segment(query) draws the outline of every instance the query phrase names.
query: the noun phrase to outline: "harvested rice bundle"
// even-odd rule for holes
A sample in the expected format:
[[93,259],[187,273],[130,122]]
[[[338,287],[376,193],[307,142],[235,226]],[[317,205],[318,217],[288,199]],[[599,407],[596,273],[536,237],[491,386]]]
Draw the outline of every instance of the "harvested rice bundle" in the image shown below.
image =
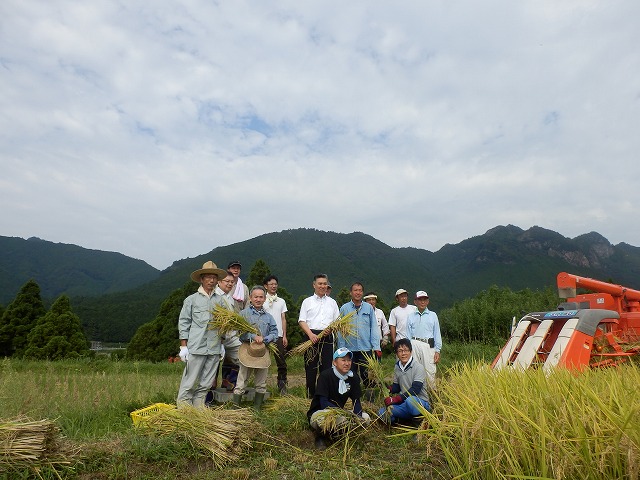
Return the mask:
[[[261,335],[257,328],[246,319],[234,311],[227,309],[217,304],[212,312],[213,316],[213,320],[209,324],[209,329],[217,329],[221,335],[234,331],[240,335],[244,333],[249,333],[257,335]],[[277,345],[273,342],[265,345],[273,354],[277,354]]]
[[366,362],[366,367],[368,370],[368,379],[375,385],[374,390],[377,392],[375,400],[381,400],[388,395],[388,390],[385,383],[387,378],[392,377],[392,375],[387,375],[383,365],[375,356],[364,354]]
[[[353,317],[356,311],[352,311],[346,315],[340,316],[318,334],[318,338],[322,338],[335,333],[342,335],[344,337],[352,336],[354,333]],[[291,349],[288,353],[289,356],[303,354],[315,345],[311,340],[308,340]]]
[[251,434],[257,431],[257,425],[250,410],[246,409],[227,410],[222,407],[216,408],[198,408],[185,405],[178,409],[166,410],[149,417],[139,425],[138,431],[148,434],[154,434],[160,436],[177,436],[189,442],[194,447],[207,453],[217,468],[222,468],[238,458],[238,454],[247,449],[251,446]]
[[355,429],[363,429],[365,426],[363,419],[351,411],[339,408],[329,408],[318,413],[318,424],[323,433],[342,436],[349,436]]
[[59,441],[59,429],[52,420],[46,420],[32,421],[25,417],[20,417],[10,420],[0,420],[0,470],[4,467],[14,468],[15,467],[36,466],[44,464],[52,465],[56,464],[61,465],[71,463],[65,459],[65,455],[73,456],[73,451],[63,452]]

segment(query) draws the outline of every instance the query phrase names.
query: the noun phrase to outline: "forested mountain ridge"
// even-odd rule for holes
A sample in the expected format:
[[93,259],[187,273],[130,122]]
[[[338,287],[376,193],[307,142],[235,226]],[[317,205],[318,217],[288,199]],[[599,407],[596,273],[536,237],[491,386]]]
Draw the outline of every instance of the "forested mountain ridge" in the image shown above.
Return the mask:
[[175,262],[154,279],[128,291],[92,298],[75,296],[72,301],[90,339],[112,341],[128,341],[139,326],[155,317],[162,302],[172,291],[183,286],[189,280],[189,274],[210,259],[223,268],[232,260],[240,260],[243,265],[242,277],[246,278],[255,260],[262,259],[280,279],[280,284],[296,298],[312,294],[311,284],[314,273],[327,273],[334,288],[334,295],[354,281],[363,281],[366,290],[375,290],[390,306],[396,289],[402,287],[412,292],[421,289],[427,290],[432,298],[431,306],[437,311],[493,285],[506,286],[514,290],[526,288],[536,289],[555,285],[555,276],[560,270],[613,282],[640,290],[640,248],[623,243],[613,246],[605,237],[593,232],[570,239],[550,230],[534,227],[527,230],[509,225],[496,227],[482,234],[453,245],[448,244],[435,253],[417,248],[393,248],[361,232],[346,234],[308,229],[298,229],[266,234],[235,244],[217,247],[205,254]]
[[0,236],[0,303],[5,305],[13,299],[23,285],[32,278],[40,287],[43,298],[51,300],[62,294],[66,294],[71,297],[78,296],[97,296],[110,293],[126,291],[153,280],[160,275],[160,271],[143,261],[128,257],[120,253],[86,249],[76,245],[49,242],[35,237],[27,239]]

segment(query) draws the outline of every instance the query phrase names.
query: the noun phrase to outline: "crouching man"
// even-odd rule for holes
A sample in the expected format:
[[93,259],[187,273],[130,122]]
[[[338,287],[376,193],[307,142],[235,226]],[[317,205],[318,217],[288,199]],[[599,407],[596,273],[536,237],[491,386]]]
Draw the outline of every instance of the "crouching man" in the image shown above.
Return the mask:
[[336,350],[333,355],[332,368],[322,371],[318,378],[314,396],[307,414],[311,428],[315,433],[315,446],[319,449],[325,449],[328,442],[340,434],[340,430],[350,421],[345,417],[335,417],[335,430],[326,432],[325,417],[331,408],[344,408],[350,398],[353,406],[353,413],[361,422],[368,423],[370,419],[369,415],[362,410],[361,399],[362,392],[360,379],[357,374],[351,371],[353,353],[348,349],[343,347]]
[[394,350],[398,359],[394,368],[393,384],[390,389],[391,396],[384,398],[385,406],[378,411],[381,418],[393,424],[403,420],[410,424],[414,424],[420,421],[422,416],[419,405],[430,412],[431,407],[426,385],[427,375],[424,366],[413,358],[411,340],[405,338],[395,341]]

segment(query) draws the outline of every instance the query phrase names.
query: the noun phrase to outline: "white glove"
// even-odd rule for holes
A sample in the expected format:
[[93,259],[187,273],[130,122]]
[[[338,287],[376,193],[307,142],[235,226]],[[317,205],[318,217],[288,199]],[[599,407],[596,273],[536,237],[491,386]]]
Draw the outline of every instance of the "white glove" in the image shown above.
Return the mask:
[[188,360],[189,352],[187,346],[180,346],[180,350],[178,355],[183,362],[187,362]]

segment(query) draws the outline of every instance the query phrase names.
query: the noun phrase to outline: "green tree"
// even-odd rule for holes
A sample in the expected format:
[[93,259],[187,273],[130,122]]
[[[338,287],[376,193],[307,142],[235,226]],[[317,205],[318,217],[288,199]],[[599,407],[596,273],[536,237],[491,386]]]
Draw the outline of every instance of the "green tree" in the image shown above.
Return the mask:
[[41,298],[39,285],[33,280],[29,280],[21,289],[15,299],[7,307],[0,322],[0,356],[22,356],[27,347],[28,341],[28,334],[34,327],[38,319],[47,312]]
[[343,287],[335,298],[336,301],[339,307],[351,301],[351,297],[349,289],[347,287]]
[[513,317],[519,320],[524,313],[539,311],[555,310],[560,300],[552,287],[534,291],[527,289],[515,292],[507,287],[500,288],[494,285],[478,294],[474,298],[466,299],[438,313],[443,336],[449,339],[464,341],[485,341],[489,342],[502,341],[509,336]]
[[247,278],[246,284],[250,290],[253,286],[258,285],[262,286],[264,278],[271,274],[269,267],[263,259],[257,259],[250,271],[249,275]]
[[199,286],[190,281],[180,288],[173,291],[164,301],[155,319],[140,326],[129,343],[126,352],[126,358],[134,360],[145,360],[157,362],[166,361],[168,357],[175,357],[179,349],[178,334],[178,319],[185,298],[195,292]]
[[39,359],[59,360],[66,358],[76,358],[89,353],[88,343],[82,328],[79,317],[73,313],[69,299],[66,295],[61,295],[54,303],[46,314],[38,319],[37,323],[28,335],[28,346],[24,354],[25,357]]

